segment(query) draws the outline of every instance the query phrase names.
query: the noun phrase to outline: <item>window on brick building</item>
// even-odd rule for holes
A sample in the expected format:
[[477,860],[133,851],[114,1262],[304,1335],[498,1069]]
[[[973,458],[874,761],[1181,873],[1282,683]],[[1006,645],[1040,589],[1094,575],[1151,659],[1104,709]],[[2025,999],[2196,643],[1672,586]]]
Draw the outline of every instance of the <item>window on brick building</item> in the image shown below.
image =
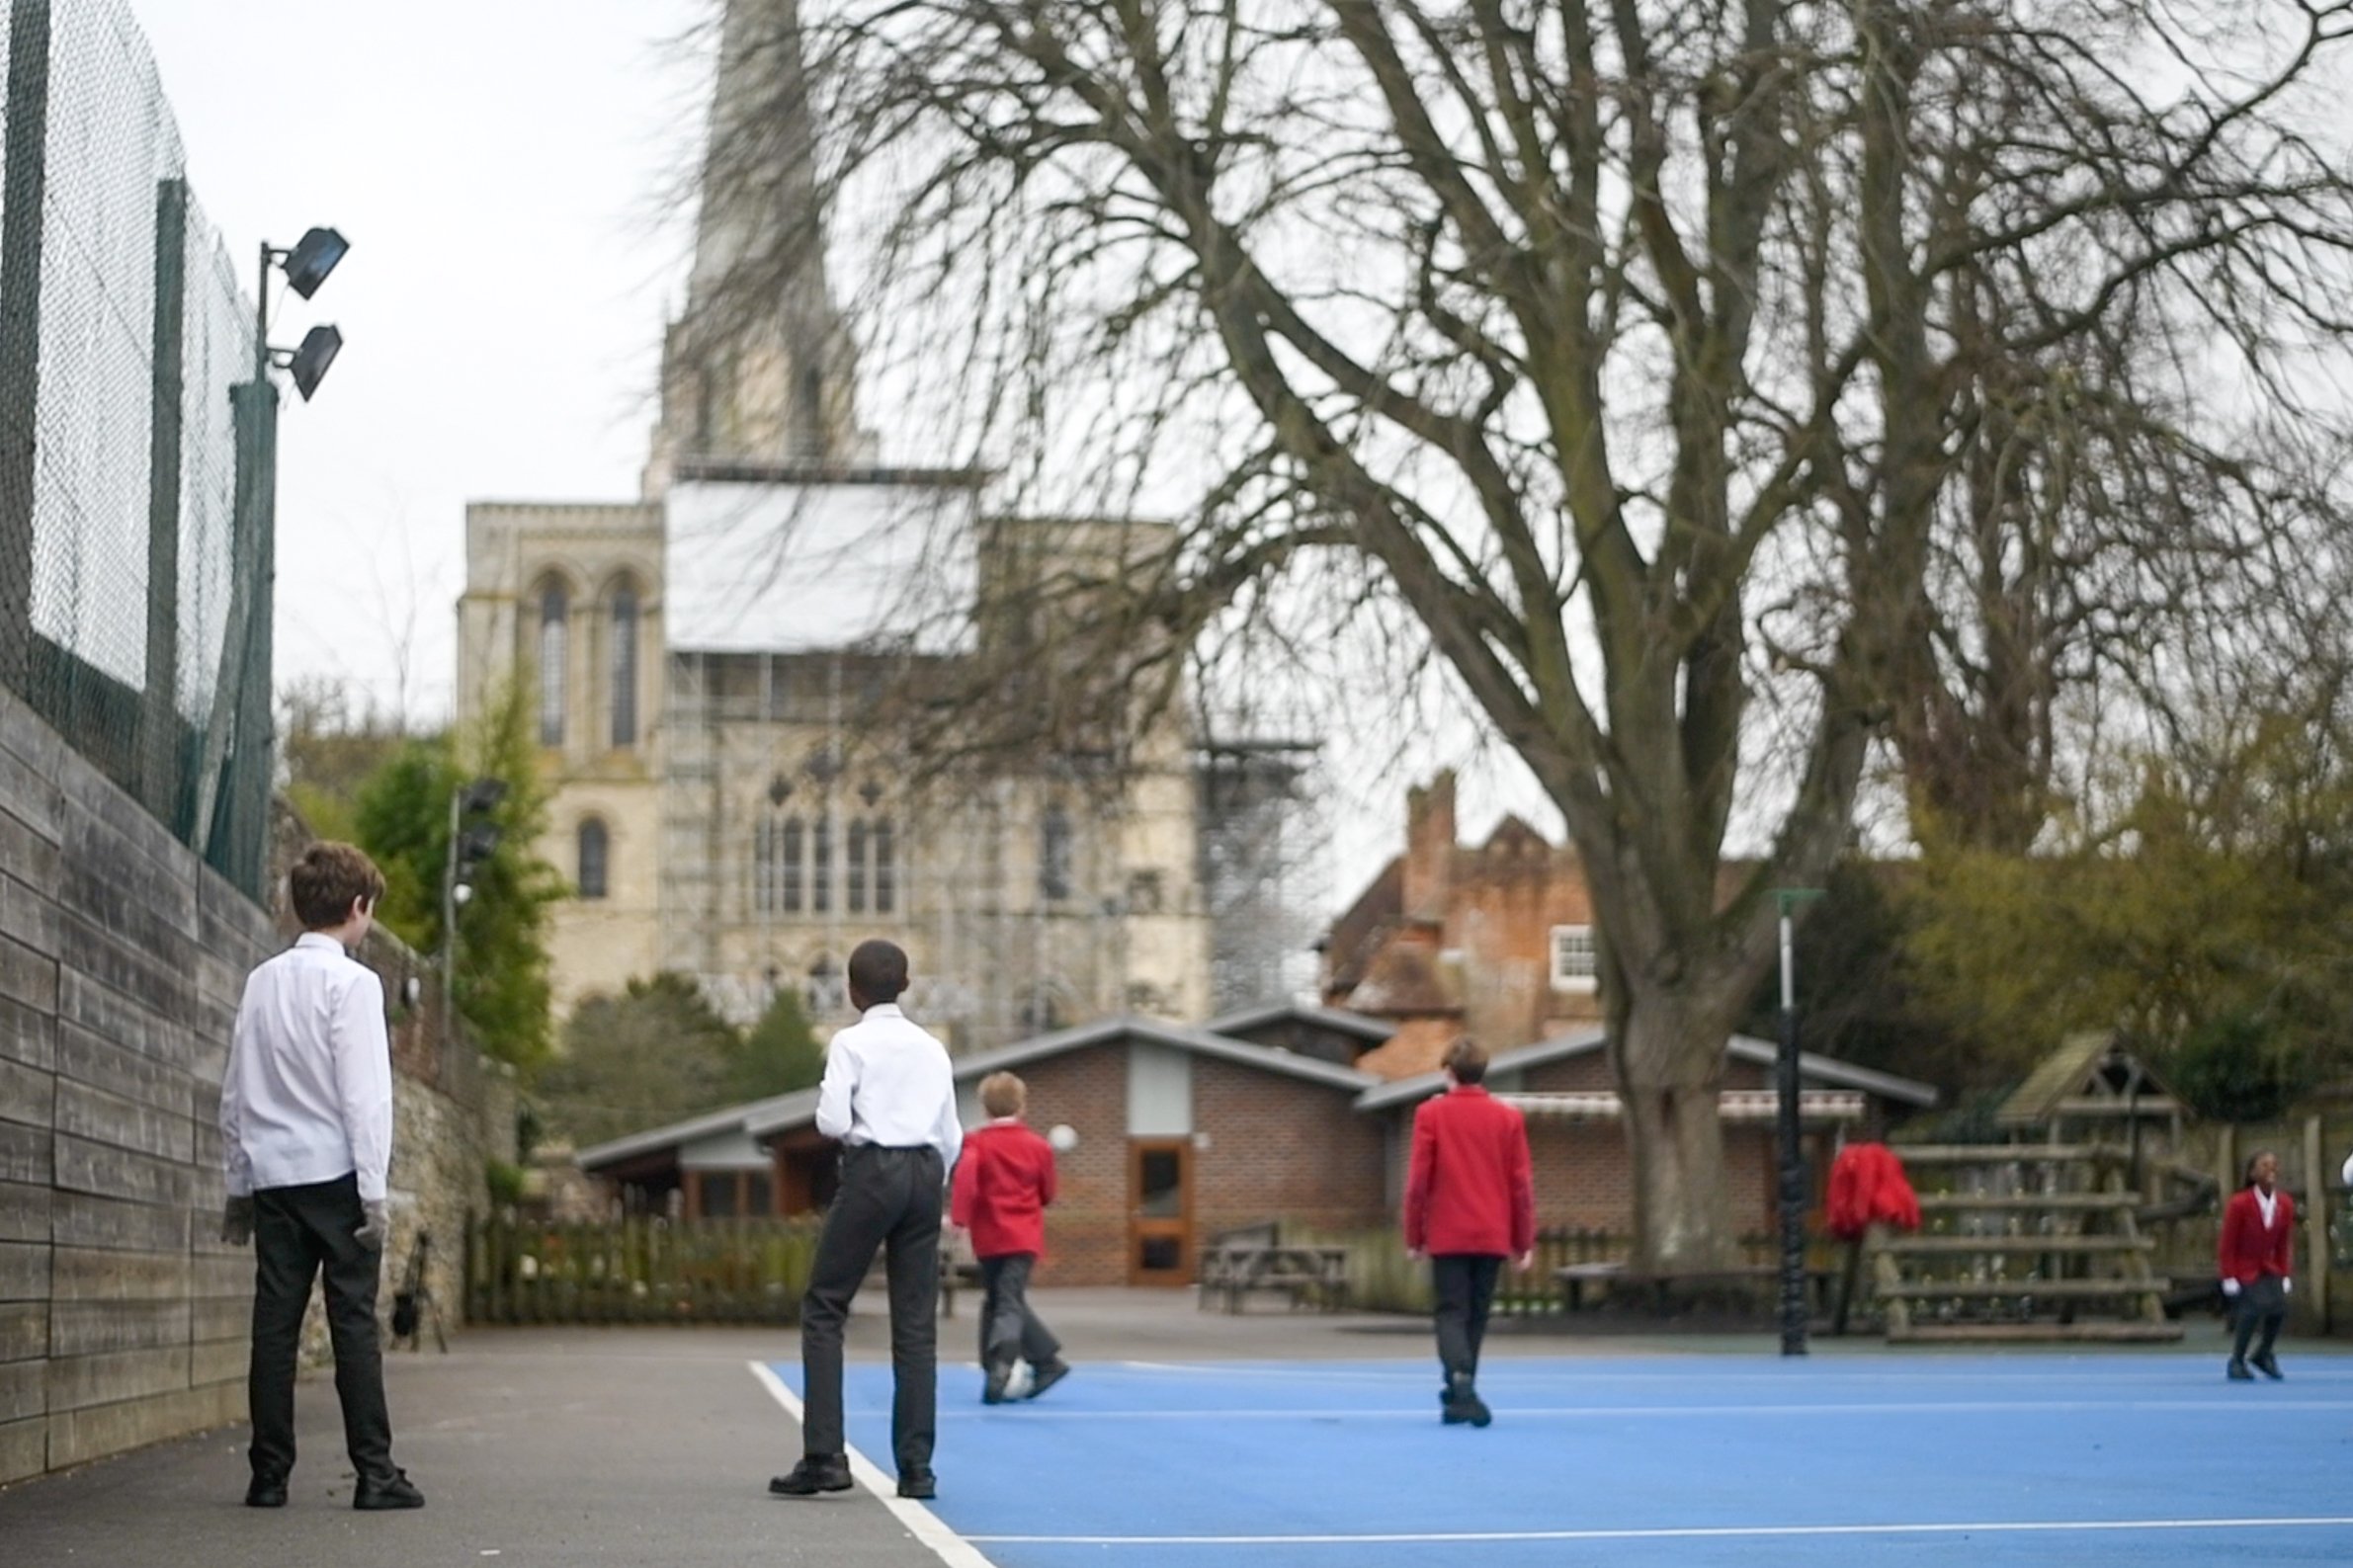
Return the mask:
[[1552,932],[1552,985],[1556,991],[1591,992],[1597,988],[1597,957],[1593,929],[1588,925],[1553,927]]

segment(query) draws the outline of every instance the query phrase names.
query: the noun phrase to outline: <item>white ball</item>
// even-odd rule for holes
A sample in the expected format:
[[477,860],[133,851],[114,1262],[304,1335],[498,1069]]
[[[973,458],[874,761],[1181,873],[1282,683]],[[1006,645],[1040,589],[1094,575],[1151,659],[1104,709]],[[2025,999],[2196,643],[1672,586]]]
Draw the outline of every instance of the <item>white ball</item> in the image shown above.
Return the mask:
[[1007,1381],[1006,1396],[1011,1399],[1025,1399],[1033,1386],[1033,1370],[1027,1362],[1015,1362]]
[[2342,1170],[2341,1175],[2343,1184],[2349,1188],[2353,1188],[2353,1155],[2349,1155]]
[[1052,1126],[1048,1135],[1048,1140],[1051,1148],[1058,1152],[1067,1153],[1077,1147],[1079,1140],[1077,1130],[1065,1122]]

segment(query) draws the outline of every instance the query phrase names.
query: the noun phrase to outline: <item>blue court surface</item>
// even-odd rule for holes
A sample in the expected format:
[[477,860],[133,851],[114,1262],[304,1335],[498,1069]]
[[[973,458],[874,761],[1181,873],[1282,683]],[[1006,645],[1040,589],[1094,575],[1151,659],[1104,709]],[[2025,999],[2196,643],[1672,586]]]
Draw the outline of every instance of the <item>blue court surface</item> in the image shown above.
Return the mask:
[[[998,1568],[1275,1568],[1446,1562],[1452,1568],[1555,1568],[1562,1564],[2030,1564],[2353,1563],[2353,1357],[2290,1357],[2287,1383],[2226,1384],[2219,1359],[2181,1354],[2028,1355],[1825,1356],[1800,1360],[1729,1355],[1492,1360],[1479,1380],[1497,1420],[1483,1432],[1439,1425],[1436,1368],[1428,1362],[1086,1363],[1039,1402],[982,1407],[976,1368],[943,1366],[936,1516]],[[888,1367],[854,1364],[846,1388],[851,1444],[890,1472]],[[797,1390],[798,1365],[774,1367]]]

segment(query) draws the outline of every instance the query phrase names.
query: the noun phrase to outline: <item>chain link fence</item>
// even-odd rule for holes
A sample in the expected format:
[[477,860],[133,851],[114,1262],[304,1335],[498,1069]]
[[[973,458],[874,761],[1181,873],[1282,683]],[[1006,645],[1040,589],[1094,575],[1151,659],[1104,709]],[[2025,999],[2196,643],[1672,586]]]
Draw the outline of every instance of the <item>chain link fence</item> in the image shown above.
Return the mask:
[[144,41],[122,0],[0,0],[0,77],[7,95],[0,119],[0,679],[192,848],[248,893],[260,896],[270,778],[270,570],[276,391],[257,368],[254,313],[222,242],[189,193],[183,149]]

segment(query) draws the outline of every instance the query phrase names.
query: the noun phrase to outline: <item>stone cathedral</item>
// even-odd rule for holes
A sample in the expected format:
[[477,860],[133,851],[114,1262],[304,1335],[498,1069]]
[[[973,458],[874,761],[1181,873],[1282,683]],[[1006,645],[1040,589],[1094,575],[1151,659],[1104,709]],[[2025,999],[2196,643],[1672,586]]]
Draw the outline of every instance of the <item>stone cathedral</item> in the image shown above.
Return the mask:
[[[731,1018],[752,1019],[780,987],[802,990],[820,1027],[842,1021],[841,966],[858,940],[883,935],[908,949],[919,980],[909,1002],[961,1051],[1118,1012],[1199,1020],[1211,1009],[1211,941],[1192,739],[1175,720],[1123,739],[1127,763],[1109,783],[1075,758],[1037,754],[961,777],[953,787],[921,784],[889,729],[866,723],[911,633],[933,661],[970,657],[989,625],[967,600],[989,576],[984,562],[941,560],[936,543],[1035,525],[987,516],[984,474],[884,464],[859,418],[855,350],[826,281],[817,245],[754,307],[714,308],[739,258],[783,232],[820,233],[805,115],[763,140],[771,168],[706,168],[687,306],[665,335],[658,419],[638,500],[602,504],[474,502],[466,511],[466,584],[459,606],[459,720],[472,724],[496,695],[520,687],[533,712],[553,803],[543,854],[575,887],[551,921],[556,1009],[662,969],[692,976]],[[754,74],[799,70],[790,0],[734,0],[721,33],[713,124],[749,110]]]

